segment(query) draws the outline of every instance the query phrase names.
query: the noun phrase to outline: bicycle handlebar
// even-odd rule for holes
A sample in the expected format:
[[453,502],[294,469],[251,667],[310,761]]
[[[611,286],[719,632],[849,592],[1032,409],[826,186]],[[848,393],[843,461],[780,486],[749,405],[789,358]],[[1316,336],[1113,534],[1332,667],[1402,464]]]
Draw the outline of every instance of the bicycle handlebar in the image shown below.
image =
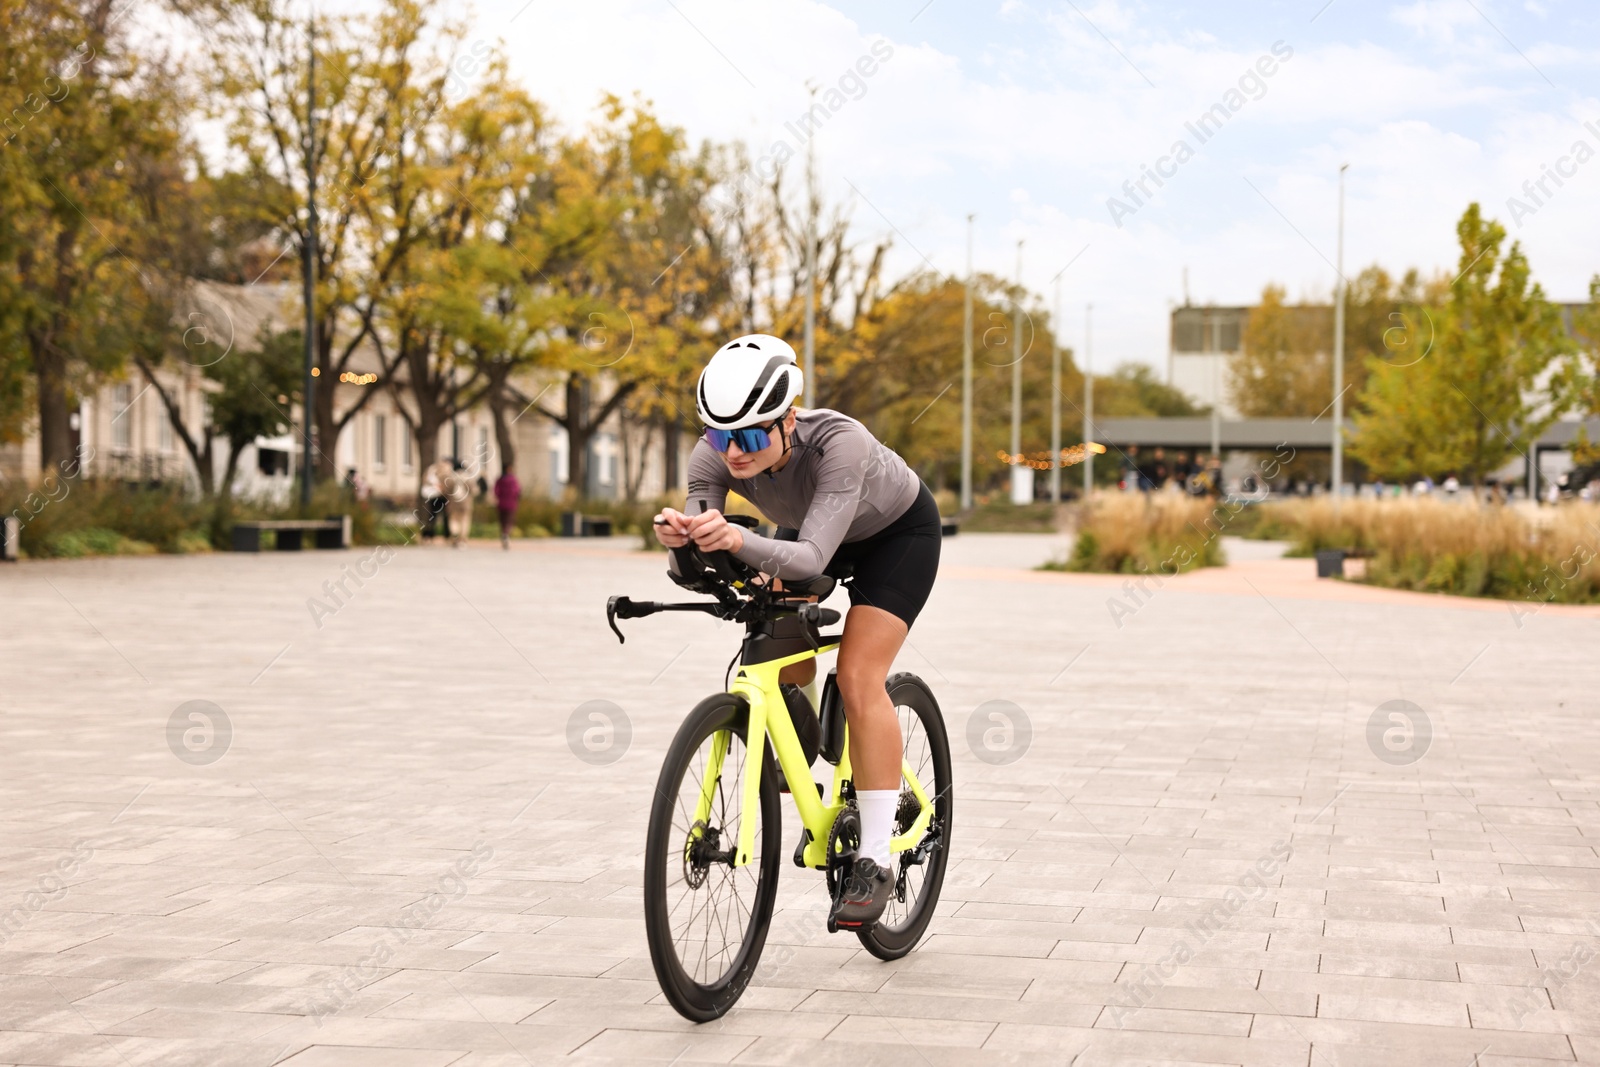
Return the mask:
[[[639,618],[666,611],[698,611],[730,618],[737,618],[751,602],[736,602],[732,608],[724,601],[707,602],[667,603],[650,601],[637,603],[626,596],[613,596],[607,599],[607,623],[619,639],[619,643],[625,643],[625,637],[616,623],[617,619]],[[813,602],[798,603],[789,608],[780,599],[777,613],[785,614],[791,611],[805,622],[813,626],[828,626],[837,623],[842,617],[840,612]]]

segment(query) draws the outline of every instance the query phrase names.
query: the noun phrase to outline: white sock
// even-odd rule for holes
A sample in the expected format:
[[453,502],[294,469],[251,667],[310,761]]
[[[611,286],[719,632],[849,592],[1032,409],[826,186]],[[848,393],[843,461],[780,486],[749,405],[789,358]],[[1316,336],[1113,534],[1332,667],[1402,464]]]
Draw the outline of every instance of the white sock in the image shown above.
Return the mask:
[[813,680],[802,687],[802,691],[810,702],[814,711],[820,711],[820,692],[816,677],[814,675]]
[[861,842],[859,854],[869,858],[885,869],[889,868],[891,861],[891,849],[890,845],[894,819],[900,794],[897,789],[883,790],[857,790],[856,794],[861,824]]

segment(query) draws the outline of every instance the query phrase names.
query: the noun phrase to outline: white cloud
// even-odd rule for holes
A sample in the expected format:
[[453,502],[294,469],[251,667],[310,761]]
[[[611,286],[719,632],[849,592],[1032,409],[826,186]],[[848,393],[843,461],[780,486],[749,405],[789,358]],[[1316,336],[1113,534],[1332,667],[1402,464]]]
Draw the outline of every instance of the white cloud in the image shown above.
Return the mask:
[[[943,271],[964,269],[966,213],[978,212],[978,268],[1010,276],[1017,237],[1026,237],[1025,278],[1049,299],[1052,276],[1088,243],[1089,249],[1063,276],[1069,308],[1096,301],[1097,364],[1135,357],[1165,365],[1168,300],[1179,298],[1186,264],[1196,300],[1250,302],[1271,279],[1303,292],[1332,289],[1337,166],[1350,162],[1346,264],[1443,270],[1455,262],[1454,223],[1469,199],[1505,219],[1505,198],[1580,135],[1579,117],[1600,118],[1595,98],[1554,91],[1464,2],[1425,0],[1392,9],[1387,32],[1334,9],[1312,26],[1293,19],[1277,29],[1257,18],[1227,27],[1205,12],[1101,1],[1072,7],[1016,3],[985,13],[940,1],[913,22],[863,13],[856,19],[817,1],[775,5],[714,0],[675,0],[678,9],[628,1],[604,9],[539,4],[505,28],[519,0],[486,7],[480,26],[506,35],[518,74],[570,124],[583,123],[603,91],[641,91],[695,139],[744,139],[763,151],[806,106],[805,80],[833,81],[876,41],[887,38],[895,51],[818,138],[819,171],[831,198],[852,197],[847,178]],[[1517,232],[1551,293],[1575,297],[1600,261],[1580,235],[1600,225],[1599,160]],[[1295,51],[1266,84],[1123,228],[1112,225],[1104,201],[1163,153],[1281,37]],[[1548,25],[1539,35],[1486,9],[1556,82],[1591,83],[1600,55]],[[859,203],[854,216],[863,234],[891,231],[875,209]],[[922,264],[915,251],[901,246],[889,268],[907,271]]]

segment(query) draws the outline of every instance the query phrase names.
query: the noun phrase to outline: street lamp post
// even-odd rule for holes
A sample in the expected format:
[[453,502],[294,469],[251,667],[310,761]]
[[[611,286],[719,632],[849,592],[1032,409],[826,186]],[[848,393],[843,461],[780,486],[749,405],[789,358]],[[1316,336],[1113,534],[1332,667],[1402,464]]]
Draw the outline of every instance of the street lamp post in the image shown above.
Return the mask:
[[972,270],[973,226],[975,215],[968,214],[967,264],[964,303],[963,365],[962,382],[961,509],[966,512],[973,507],[972,484],[972,426],[973,320],[973,274]]
[[1060,504],[1060,469],[1061,465],[1060,420],[1061,351],[1059,333],[1061,327],[1060,308],[1060,279],[1059,274],[1055,280],[1055,304],[1052,325],[1052,338],[1051,439],[1050,491],[1052,504]]
[[1084,380],[1084,418],[1083,435],[1085,448],[1084,463],[1083,490],[1084,502],[1088,501],[1092,489],[1094,452],[1089,446],[1091,442],[1093,423],[1093,384],[1091,346],[1092,303],[1085,303],[1085,335],[1083,368]]
[[1019,239],[1017,243],[1017,293],[1014,299],[1013,324],[1012,410],[1010,442],[1012,502],[1016,504],[1024,503],[1024,495],[1031,500],[1031,470],[1020,462],[1021,457],[1022,351],[1021,327],[1022,323],[1022,254],[1023,240]]
[[[804,318],[804,345],[805,355],[804,372],[812,375],[812,397],[819,397],[820,381],[815,368],[815,310],[816,224],[815,157],[814,147],[817,130],[813,128],[807,142],[807,204],[805,273],[807,285]],[[810,95],[814,107],[816,92],[816,86],[810,86]]]
[[1339,168],[1338,234],[1336,258],[1336,277],[1337,295],[1335,313],[1335,338],[1333,358],[1333,414],[1331,480],[1334,510],[1337,516],[1342,492],[1342,472],[1343,372],[1346,294],[1347,286],[1343,272],[1345,173],[1349,166],[1348,162]]
[[315,406],[315,353],[316,347],[315,292],[318,226],[316,198],[315,119],[315,75],[314,16],[308,23],[307,111],[304,150],[304,162],[307,180],[307,227],[303,250],[304,356],[302,403],[302,438],[301,503],[310,506],[314,478],[313,443],[313,422]]

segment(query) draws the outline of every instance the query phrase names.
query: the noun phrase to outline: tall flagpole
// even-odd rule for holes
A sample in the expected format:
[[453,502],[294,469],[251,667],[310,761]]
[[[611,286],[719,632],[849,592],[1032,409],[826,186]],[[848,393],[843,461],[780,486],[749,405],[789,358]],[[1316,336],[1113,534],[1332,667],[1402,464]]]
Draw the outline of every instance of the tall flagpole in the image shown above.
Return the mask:
[[972,424],[973,320],[973,224],[975,215],[968,214],[967,264],[964,303],[963,364],[962,383],[961,510],[966,511],[973,507],[972,480]]

